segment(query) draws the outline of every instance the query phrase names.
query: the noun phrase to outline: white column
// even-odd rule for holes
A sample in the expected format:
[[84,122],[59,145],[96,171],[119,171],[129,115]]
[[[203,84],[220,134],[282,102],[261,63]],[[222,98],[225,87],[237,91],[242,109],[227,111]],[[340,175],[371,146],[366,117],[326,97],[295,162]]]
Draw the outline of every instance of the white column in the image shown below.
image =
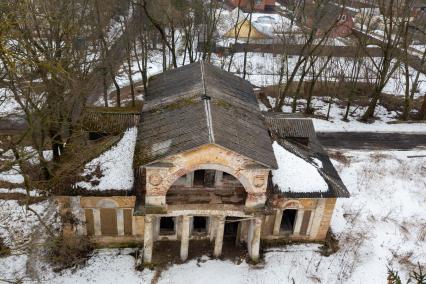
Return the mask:
[[193,171],[188,173],[187,172],[186,177],[185,186],[190,187],[194,186],[193,185],[194,173]]
[[279,209],[276,212],[275,218],[273,231],[273,235],[278,235],[280,234],[281,224],[283,213],[283,211]]
[[118,236],[123,236],[124,234],[124,213],[122,208],[118,208],[116,209],[117,223],[117,230]]
[[215,238],[216,233],[217,223],[216,217],[209,217],[209,224],[210,222],[209,229],[209,236],[210,242],[213,242]]
[[215,185],[216,187],[224,185],[223,184],[223,172],[221,171],[217,171],[216,169],[215,174]]
[[102,235],[101,228],[101,223],[100,210],[98,209],[91,209],[93,210],[94,228],[94,235],[96,236],[100,236]]
[[86,225],[85,227],[86,222],[85,213],[83,208],[81,208],[80,201],[80,196],[72,196],[71,198],[70,196],[70,201],[71,211],[78,220],[79,221],[76,226],[76,231],[77,235],[87,235]]
[[188,256],[189,242],[190,219],[190,217],[188,216],[182,216],[182,223],[181,228],[182,226],[181,235],[181,241],[180,256],[182,261],[184,261],[186,260]]
[[250,257],[252,261],[257,262],[259,259],[260,244],[261,232],[262,218],[258,217],[252,220],[251,219],[250,225],[249,234],[251,234],[251,237],[249,237],[249,241],[248,246],[250,247],[249,252]]
[[296,236],[300,234],[300,231],[304,214],[304,209],[299,209],[297,212],[293,234],[296,235]]
[[214,253],[213,253],[215,257],[219,257],[222,253],[223,240],[224,232],[225,216],[218,216],[217,219],[216,233],[215,240],[214,249]]
[[153,223],[155,219],[154,216],[150,215],[146,215],[145,217],[144,240],[144,253],[143,260],[145,264],[149,264],[152,262],[153,242]]

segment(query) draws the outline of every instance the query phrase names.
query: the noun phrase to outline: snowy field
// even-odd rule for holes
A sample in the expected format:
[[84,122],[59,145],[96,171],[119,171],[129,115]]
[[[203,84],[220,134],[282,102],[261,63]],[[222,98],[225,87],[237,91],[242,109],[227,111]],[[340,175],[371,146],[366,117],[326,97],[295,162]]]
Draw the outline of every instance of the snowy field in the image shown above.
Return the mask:
[[[399,270],[403,279],[407,278],[408,271],[417,263],[426,265],[426,159],[426,150],[416,151],[344,151],[334,163],[351,194],[351,198],[338,200],[332,223],[332,228],[340,243],[340,251],[328,257],[322,256],[318,251],[319,245],[295,245],[267,250],[264,255],[264,262],[257,266],[252,266],[244,262],[238,265],[230,261],[211,260],[207,257],[171,267],[159,273],[146,269],[141,272],[134,270],[135,259],[130,255],[130,249],[119,250],[107,249],[98,251],[89,261],[86,266],[75,271],[68,270],[56,275],[45,264],[39,273],[46,283],[149,283],[154,279],[162,283],[257,283],[386,283],[387,265]],[[0,218],[1,222],[0,233],[9,243],[19,248],[22,244],[10,239],[11,233],[18,231],[20,236],[27,240],[33,225],[38,224],[31,213],[27,213],[14,201],[1,201]],[[0,259],[0,279],[12,279],[18,277],[24,277],[27,258],[26,253],[18,250],[16,255]],[[48,203],[42,203],[36,206],[37,212]]]

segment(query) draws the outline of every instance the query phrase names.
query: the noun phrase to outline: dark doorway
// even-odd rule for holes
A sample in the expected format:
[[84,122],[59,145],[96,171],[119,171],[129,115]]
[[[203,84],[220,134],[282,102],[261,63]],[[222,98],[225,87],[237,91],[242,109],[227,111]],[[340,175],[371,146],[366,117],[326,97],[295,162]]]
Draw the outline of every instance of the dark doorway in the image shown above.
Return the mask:
[[231,239],[235,239],[238,233],[238,227],[240,223],[240,218],[238,217],[226,217],[224,231],[224,238]]
[[194,171],[194,180],[193,182],[194,186],[201,186],[210,187],[214,187],[215,181],[215,170],[198,170]]
[[175,218],[173,217],[161,217],[160,220],[160,235],[174,235],[175,233]]
[[193,233],[200,234],[207,233],[207,217],[201,216],[194,216],[193,219]]
[[205,170],[195,170],[194,173],[194,178],[193,182],[194,186],[203,186],[204,184],[204,180]]
[[204,179],[204,186],[209,187],[214,187],[215,181],[215,170],[205,170]]
[[284,233],[288,233],[292,234],[294,230],[294,226],[297,212],[297,210],[293,209],[288,209],[283,211],[282,219],[281,220],[280,231]]

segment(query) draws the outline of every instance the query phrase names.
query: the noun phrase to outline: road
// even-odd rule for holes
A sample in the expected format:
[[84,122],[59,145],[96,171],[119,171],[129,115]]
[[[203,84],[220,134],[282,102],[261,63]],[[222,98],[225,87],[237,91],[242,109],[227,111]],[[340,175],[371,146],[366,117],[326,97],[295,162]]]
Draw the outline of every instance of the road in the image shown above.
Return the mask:
[[324,147],[329,148],[351,149],[356,150],[370,150],[381,149],[386,150],[390,149],[403,150],[407,150],[417,148],[421,148],[426,149],[426,134],[412,134],[390,133],[359,132],[358,132],[321,132],[316,134]]

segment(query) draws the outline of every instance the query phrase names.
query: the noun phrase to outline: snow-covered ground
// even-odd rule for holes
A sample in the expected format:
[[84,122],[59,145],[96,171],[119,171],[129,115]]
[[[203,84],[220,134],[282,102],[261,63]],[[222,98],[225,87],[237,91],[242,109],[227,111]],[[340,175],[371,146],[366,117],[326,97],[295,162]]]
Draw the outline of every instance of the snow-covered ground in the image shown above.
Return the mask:
[[[426,266],[426,174],[426,150],[411,151],[345,151],[342,158],[333,161],[352,196],[348,199],[338,199],[332,222],[332,229],[339,240],[340,250],[328,257],[322,256],[318,251],[320,245],[310,244],[294,245],[266,250],[263,264],[253,266],[246,263],[236,264],[230,261],[212,260],[207,257],[172,266],[161,273],[158,283],[265,283],[317,283],[350,283],[375,284],[386,283],[387,265],[399,271],[403,279],[407,279],[408,272],[417,263]],[[46,283],[148,283],[154,278],[155,272],[147,269],[141,272],[133,269],[135,261],[128,249],[120,250],[99,250],[89,261],[86,266],[75,271],[68,270],[61,274],[55,274],[47,268],[41,273]],[[0,258],[0,278],[10,278],[16,270],[21,277],[25,268],[26,254]],[[2,201],[8,204],[16,222],[9,222],[14,227],[29,231],[31,227],[26,225],[22,209],[12,201]],[[7,238],[7,230],[0,233]],[[4,214],[5,210],[0,210]]]

